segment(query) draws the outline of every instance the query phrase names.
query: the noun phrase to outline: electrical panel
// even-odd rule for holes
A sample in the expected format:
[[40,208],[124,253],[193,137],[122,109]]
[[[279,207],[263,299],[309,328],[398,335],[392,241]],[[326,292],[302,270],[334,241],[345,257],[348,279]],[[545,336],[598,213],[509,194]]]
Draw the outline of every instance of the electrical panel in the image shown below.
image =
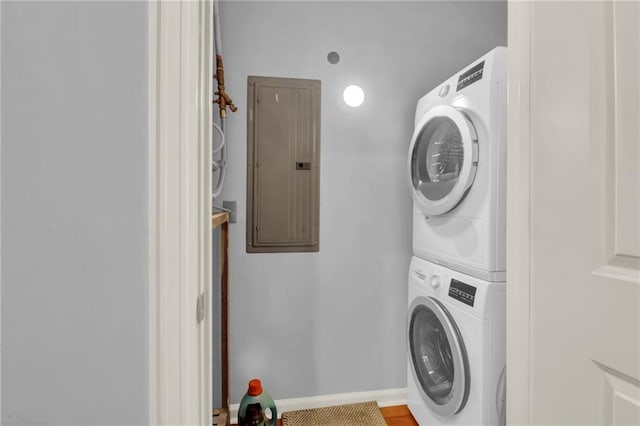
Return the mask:
[[246,249],[248,253],[271,252],[319,252],[319,198],[321,82],[316,80],[249,76],[248,81],[247,207]]

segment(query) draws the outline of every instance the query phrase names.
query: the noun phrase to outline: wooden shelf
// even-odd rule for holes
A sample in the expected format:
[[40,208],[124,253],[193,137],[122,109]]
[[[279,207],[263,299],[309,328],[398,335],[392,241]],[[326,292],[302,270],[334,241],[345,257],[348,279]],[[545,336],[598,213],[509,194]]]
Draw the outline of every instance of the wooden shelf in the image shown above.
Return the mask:
[[214,229],[222,225],[229,222],[229,213],[225,212],[221,212],[223,213],[217,213],[212,215],[212,228]]
[[228,426],[230,419],[228,415],[229,411],[229,357],[228,350],[229,346],[228,327],[229,263],[229,213],[225,212],[212,215],[212,229],[220,228],[220,266],[221,270],[220,283],[220,289],[221,311],[219,317],[214,317],[214,322],[217,318],[220,322],[221,360],[221,371],[212,373],[221,375],[221,394],[223,407],[215,408],[213,414],[217,425],[221,425]]
[[211,424],[220,426],[223,425],[228,426],[230,423],[230,419],[228,410],[224,409],[214,409],[212,415],[212,419],[213,423]]

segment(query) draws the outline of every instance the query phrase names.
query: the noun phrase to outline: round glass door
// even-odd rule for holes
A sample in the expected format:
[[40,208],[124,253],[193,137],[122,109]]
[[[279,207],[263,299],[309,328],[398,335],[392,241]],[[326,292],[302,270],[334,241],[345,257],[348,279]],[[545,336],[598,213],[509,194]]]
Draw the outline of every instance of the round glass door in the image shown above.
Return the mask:
[[444,416],[450,416],[460,411],[464,406],[468,397],[469,388],[468,362],[465,348],[458,330],[450,316],[442,304],[433,298],[419,298],[412,304],[409,325],[409,347],[413,372],[424,399],[433,411]]
[[443,214],[455,207],[464,197],[467,190],[473,182],[477,163],[477,137],[473,126],[463,113],[450,106],[441,106],[431,109],[420,122],[412,139],[409,160],[410,178],[414,193],[414,197],[425,215],[436,215]]

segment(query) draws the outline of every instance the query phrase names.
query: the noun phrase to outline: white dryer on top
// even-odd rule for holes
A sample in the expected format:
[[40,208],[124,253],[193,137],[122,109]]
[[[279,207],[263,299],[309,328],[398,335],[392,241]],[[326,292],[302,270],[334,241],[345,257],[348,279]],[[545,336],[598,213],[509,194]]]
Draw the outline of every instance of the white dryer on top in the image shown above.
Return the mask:
[[415,255],[482,279],[496,282],[505,280],[505,260],[506,84],[506,48],[499,46],[447,80],[418,101],[415,120],[415,130],[411,141],[408,158],[409,179],[414,200],[413,217],[413,247]]

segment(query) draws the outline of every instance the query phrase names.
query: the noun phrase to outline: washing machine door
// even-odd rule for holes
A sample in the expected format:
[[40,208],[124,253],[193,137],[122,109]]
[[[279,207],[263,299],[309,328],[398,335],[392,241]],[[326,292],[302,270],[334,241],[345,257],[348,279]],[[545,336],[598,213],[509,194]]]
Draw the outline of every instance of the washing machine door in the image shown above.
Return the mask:
[[443,105],[432,108],[419,122],[411,141],[408,162],[409,177],[414,199],[420,210],[427,216],[447,213],[460,203],[473,183],[475,177],[478,159],[478,142],[477,133],[472,122],[463,111],[451,106]]
[[450,314],[440,301],[431,297],[419,297],[411,304],[408,329],[408,336],[410,356],[413,374],[423,399],[433,412],[442,416],[452,416],[463,409],[468,398],[470,381],[467,353],[461,335]]

